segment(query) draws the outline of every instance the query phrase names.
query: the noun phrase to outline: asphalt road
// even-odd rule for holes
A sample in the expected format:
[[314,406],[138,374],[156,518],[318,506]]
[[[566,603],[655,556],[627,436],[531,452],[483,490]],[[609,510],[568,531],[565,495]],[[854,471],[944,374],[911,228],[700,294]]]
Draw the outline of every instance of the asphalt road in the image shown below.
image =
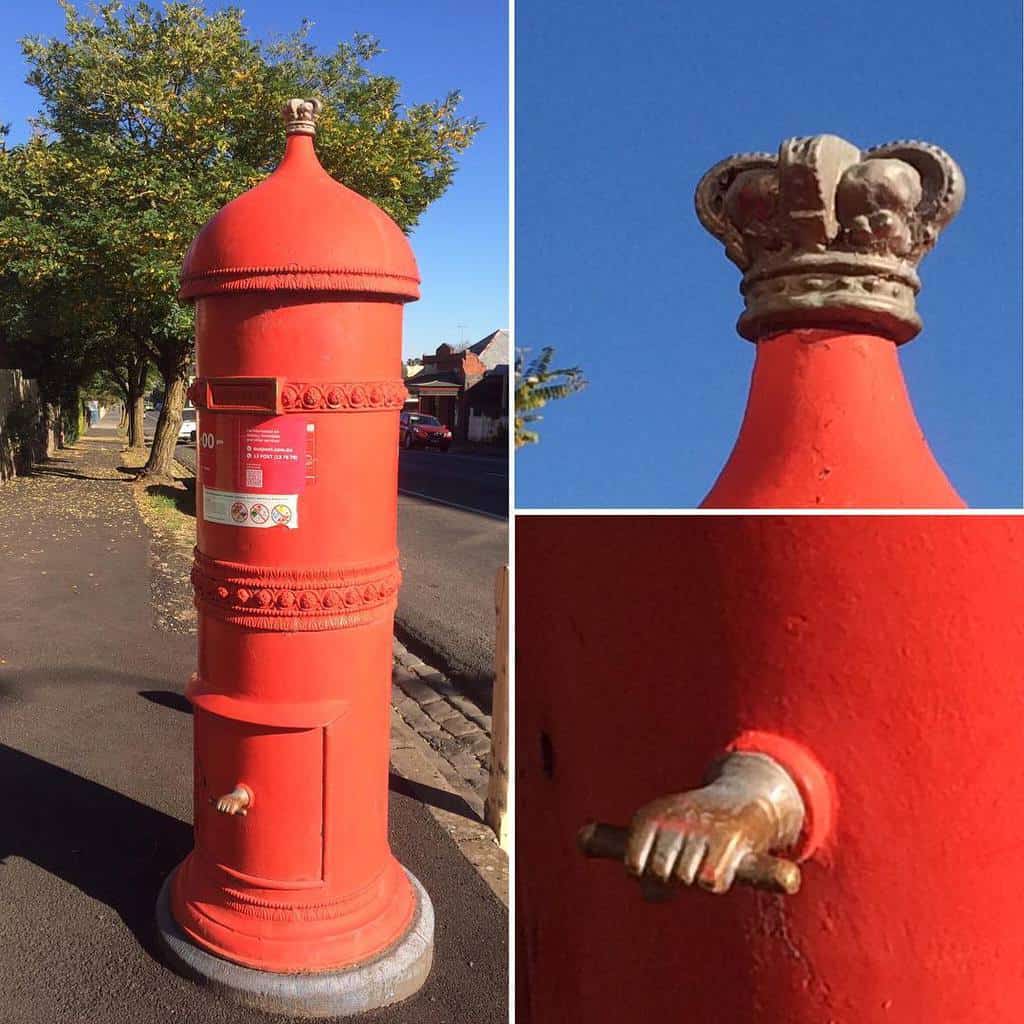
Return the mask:
[[403,578],[396,618],[396,631],[410,649],[466,686],[472,696],[489,709],[493,676],[495,623],[494,596],[494,576],[508,558],[508,522],[399,493],[398,510],[398,539]]
[[404,494],[452,504],[467,509],[507,518],[508,508],[508,459],[490,455],[416,450],[401,450],[399,464],[399,491]]
[[[191,848],[191,719],[181,690],[195,663],[195,638],[162,633],[153,626],[150,604],[149,539],[126,488],[109,477],[120,446],[114,439],[79,458],[55,457],[34,475],[0,487],[0,554],[8,585],[0,591],[0,884],[0,1020],[28,1024],[59,1022],[158,1024],[173,1020],[217,1024],[287,1024],[288,1019],[259,1013],[217,999],[163,967],[154,937],[154,904],[161,881]],[[393,849],[420,879],[433,897],[437,918],[435,966],[424,990],[405,1004],[366,1015],[365,1024],[503,1023],[506,1019],[506,915],[492,893],[420,802],[394,792],[390,799]]]
[[[494,659],[494,580],[496,572],[507,561],[508,537],[507,517],[508,465],[505,459],[485,454],[400,451],[398,539],[403,575],[396,618],[396,632],[409,648],[464,685],[479,702],[488,706]],[[195,447],[182,445],[175,450],[177,460],[195,472]],[[146,414],[147,439],[156,425],[156,413]]]

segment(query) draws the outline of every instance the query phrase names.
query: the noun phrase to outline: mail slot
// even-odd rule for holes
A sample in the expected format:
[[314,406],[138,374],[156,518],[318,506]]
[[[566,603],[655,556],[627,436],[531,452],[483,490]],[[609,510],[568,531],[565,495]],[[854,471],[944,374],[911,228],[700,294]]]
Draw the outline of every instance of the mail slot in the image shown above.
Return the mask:
[[279,378],[229,377],[214,378],[197,378],[189,392],[196,407],[212,411],[233,412],[264,412],[272,414],[280,412],[283,383]]

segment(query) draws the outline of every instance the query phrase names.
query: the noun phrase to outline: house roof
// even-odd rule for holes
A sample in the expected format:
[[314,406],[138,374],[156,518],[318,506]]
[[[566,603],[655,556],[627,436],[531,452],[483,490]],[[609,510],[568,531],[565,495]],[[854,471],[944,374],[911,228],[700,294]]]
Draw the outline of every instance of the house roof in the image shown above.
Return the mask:
[[493,332],[470,347],[469,350],[479,357],[489,371],[501,364],[509,364],[509,335],[507,330],[500,329]]
[[445,372],[422,372],[406,380],[406,386],[412,392],[417,393],[424,388],[432,390],[461,389],[462,383],[456,371],[447,371]]

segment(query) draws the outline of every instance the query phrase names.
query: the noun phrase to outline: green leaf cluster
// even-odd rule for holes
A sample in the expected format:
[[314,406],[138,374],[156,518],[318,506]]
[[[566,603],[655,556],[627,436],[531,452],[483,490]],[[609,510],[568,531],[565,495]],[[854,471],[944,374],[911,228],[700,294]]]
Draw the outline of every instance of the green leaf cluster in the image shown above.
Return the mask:
[[539,442],[539,434],[528,426],[541,420],[539,411],[552,401],[563,399],[584,389],[587,385],[581,367],[553,368],[554,347],[545,347],[534,360],[526,362],[524,350],[517,351],[515,369],[515,443],[517,448]]

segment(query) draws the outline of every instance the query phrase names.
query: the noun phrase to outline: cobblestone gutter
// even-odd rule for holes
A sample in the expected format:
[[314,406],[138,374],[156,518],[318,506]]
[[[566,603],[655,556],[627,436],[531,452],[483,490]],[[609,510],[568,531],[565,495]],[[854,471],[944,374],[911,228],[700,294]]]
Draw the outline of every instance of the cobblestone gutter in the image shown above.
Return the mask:
[[396,637],[393,641],[394,659],[392,705],[407,725],[444,759],[450,770],[446,775],[464,789],[467,801],[476,813],[482,818],[490,765],[491,737],[491,717],[458,691],[448,679],[409,651]]
[[397,638],[393,640],[392,725],[391,760],[393,771],[401,777],[396,788],[407,788],[408,795],[420,799],[499,898],[508,906],[508,859],[490,828],[483,824],[483,809],[489,774],[491,746],[491,718],[457,690],[447,678],[407,650]]

